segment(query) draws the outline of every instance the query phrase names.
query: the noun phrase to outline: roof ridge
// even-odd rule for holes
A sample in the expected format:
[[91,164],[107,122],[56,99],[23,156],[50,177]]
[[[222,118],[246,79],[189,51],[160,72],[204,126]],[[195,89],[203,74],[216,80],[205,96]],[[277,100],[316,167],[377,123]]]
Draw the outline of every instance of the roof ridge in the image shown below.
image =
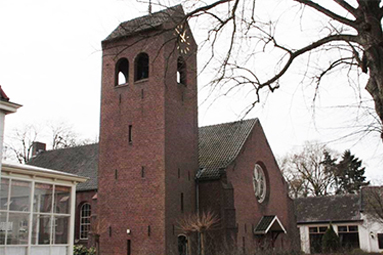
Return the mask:
[[234,121],[230,121],[222,123],[212,124],[204,126],[200,126],[199,128],[211,127],[223,125],[232,124],[243,122],[252,121],[259,121],[259,119],[257,118],[251,118],[249,119],[245,119]]
[[57,151],[59,151],[71,149],[83,147],[90,146],[98,145],[100,143],[98,142],[94,142],[92,143],[80,145],[70,146],[62,148],[54,149],[46,150],[42,153]]
[[182,5],[180,4],[178,4],[176,5],[162,9],[162,10],[140,16],[134,18],[120,23],[119,26],[125,23],[134,21],[142,18],[147,16],[151,16],[158,15],[158,14],[167,12],[171,10],[179,8],[181,6],[182,8]]
[[317,199],[334,198],[345,197],[357,197],[360,195],[358,194],[338,194],[334,195],[320,196],[314,196],[300,197],[293,200],[300,200]]

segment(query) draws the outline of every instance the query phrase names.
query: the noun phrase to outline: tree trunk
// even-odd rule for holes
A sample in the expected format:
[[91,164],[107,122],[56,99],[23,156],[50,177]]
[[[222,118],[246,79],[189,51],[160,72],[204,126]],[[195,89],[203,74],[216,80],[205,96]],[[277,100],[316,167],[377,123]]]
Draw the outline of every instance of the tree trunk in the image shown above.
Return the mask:
[[[382,11],[379,6],[381,0],[358,0],[359,6],[358,10],[359,10],[357,18],[358,28],[358,34],[360,41],[360,43],[364,50],[364,55],[362,59],[362,64],[367,66],[369,73],[369,79],[366,88],[374,100],[376,113],[381,121],[381,125],[383,122],[383,41],[381,21],[382,15]],[[362,66],[362,70],[366,71],[366,69]],[[383,140],[383,132],[381,136]]]
[[205,255],[205,236],[204,232],[202,232],[200,233],[201,239],[201,255]]

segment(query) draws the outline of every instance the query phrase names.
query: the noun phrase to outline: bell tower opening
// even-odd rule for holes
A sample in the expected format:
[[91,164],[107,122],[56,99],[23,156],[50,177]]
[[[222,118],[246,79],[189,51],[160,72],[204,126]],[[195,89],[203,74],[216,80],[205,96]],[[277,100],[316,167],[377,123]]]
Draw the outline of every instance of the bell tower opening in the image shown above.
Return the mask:
[[116,64],[115,71],[115,86],[121,85],[125,84],[129,82],[129,61],[125,58],[120,58]]
[[135,63],[135,81],[139,81],[140,80],[149,78],[149,58],[148,54],[144,53],[140,53],[136,58]]
[[182,56],[179,56],[177,60],[177,82],[178,84],[187,85],[187,81],[186,79],[187,75],[186,70],[186,64]]

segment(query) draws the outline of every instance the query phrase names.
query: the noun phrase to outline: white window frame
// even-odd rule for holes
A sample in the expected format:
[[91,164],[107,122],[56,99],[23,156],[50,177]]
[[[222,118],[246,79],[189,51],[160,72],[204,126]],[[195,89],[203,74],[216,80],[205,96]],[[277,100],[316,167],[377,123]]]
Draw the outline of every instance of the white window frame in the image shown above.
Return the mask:
[[[0,211],[6,214],[6,226],[8,223],[9,213],[24,213],[29,215],[28,220],[28,244],[4,244],[0,245],[0,251],[5,252],[4,254],[7,255],[13,254],[11,250],[20,247],[26,248],[26,254],[29,255],[38,253],[38,249],[49,249],[49,254],[54,255],[57,249],[66,248],[66,255],[73,255],[73,238],[74,214],[75,188],[75,184],[72,182],[58,181],[54,179],[50,181],[45,178],[39,178],[35,176],[25,176],[25,178],[20,175],[15,176],[2,173],[1,179],[7,179],[9,180],[7,208]],[[12,180],[29,182],[31,186],[31,191],[29,204],[29,212],[14,211],[10,211],[11,189]],[[39,183],[52,185],[52,206],[51,212],[48,213],[34,212],[33,205],[35,194],[35,187],[36,183]],[[32,244],[33,218],[36,215],[44,215],[50,217],[50,244]],[[60,213],[54,212],[53,206],[55,197],[55,190],[56,186],[68,187],[71,198],[69,202],[69,211],[66,213]],[[68,240],[66,244],[54,244],[55,240],[55,226],[53,222],[56,217],[68,217]],[[5,233],[5,240],[7,240],[8,230]]]
[[[89,232],[91,224],[90,225],[91,213],[91,207],[90,203],[84,203],[81,205],[80,212],[80,216],[79,221],[80,219],[79,230],[79,236],[80,240],[88,240]],[[84,211],[89,213],[89,215],[83,216],[83,212],[84,206],[88,206],[89,208],[89,210]],[[83,237],[83,235],[82,226],[86,226],[86,231],[87,229],[85,236],[87,237]],[[85,223],[83,223],[83,219],[89,219],[89,222]]]

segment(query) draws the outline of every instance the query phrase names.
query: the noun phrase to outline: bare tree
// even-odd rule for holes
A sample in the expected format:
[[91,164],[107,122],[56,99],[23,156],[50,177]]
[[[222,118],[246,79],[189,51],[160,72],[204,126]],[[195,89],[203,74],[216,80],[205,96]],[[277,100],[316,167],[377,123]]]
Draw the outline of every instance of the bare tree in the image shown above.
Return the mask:
[[75,133],[73,127],[65,123],[56,123],[52,122],[48,124],[49,129],[49,134],[52,140],[52,150],[56,149],[68,147],[72,147],[78,145],[79,145],[80,141],[79,140],[78,134]]
[[[180,220],[179,220],[178,224],[180,228],[186,235],[186,236],[190,237],[191,234],[195,232],[199,234],[200,236],[200,245],[201,255],[205,255],[205,238],[206,231],[207,231],[212,227],[219,222],[219,220],[218,216],[210,211],[206,212],[202,212],[201,214],[192,214],[185,217]],[[190,247],[191,242],[188,242],[188,253],[186,254],[191,254],[191,245]]]
[[13,157],[7,152],[9,151],[16,159],[19,163],[24,164],[29,161],[32,155],[33,144],[37,139],[42,130],[36,125],[26,125],[23,127],[14,129],[10,134],[6,136],[6,141],[4,147],[5,153],[4,154],[7,159]]
[[8,160],[14,158],[20,163],[23,164],[27,163],[32,157],[33,146],[35,142],[39,142],[50,141],[46,143],[51,150],[88,144],[97,141],[93,141],[88,139],[81,139],[78,134],[74,131],[73,127],[66,123],[60,122],[53,122],[51,121],[44,125],[38,124],[29,124],[19,128],[16,128],[5,135],[4,158]]
[[[358,84],[359,79],[366,84],[365,88],[372,97],[375,104],[375,111],[378,117],[379,126],[378,131],[382,133],[383,109],[383,40],[382,23],[383,9],[381,0],[331,0],[325,1],[303,0],[274,1],[250,0],[212,0],[208,1],[184,0],[183,2],[188,12],[184,20],[196,20],[200,31],[206,25],[206,32],[201,44],[202,48],[207,45],[209,50],[204,49],[204,57],[210,52],[210,57],[202,68],[204,71],[209,65],[215,67],[213,71],[215,75],[210,83],[212,90],[221,89],[224,96],[244,88],[253,98],[252,103],[245,112],[249,112],[260,101],[264,91],[274,91],[282,86],[282,79],[292,71],[297,71],[295,63],[300,60],[305,61],[307,66],[302,71],[303,79],[308,79],[315,89],[314,102],[317,97],[320,85],[325,77],[335,72],[343,76],[352,84]],[[311,33],[309,37],[302,37],[294,42],[288,37],[280,39],[280,27],[292,31],[292,26],[299,27]],[[323,18],[319,26],[309,27],[309,22],[304,22],[316,15]],[[262,54],[276,61],[265,71]],[[286,22],[277,22],[283,15],[285,10],[290,11],[292,18]],[[270,18],[264,14],[266,7],[272,5],[271,9],[278,17]],[[159,5],[168,5],[170,1],[158,0]],[[293,23],[292,19],[301,20],[301,24]],[[138,0],[143,3],[147,0]]]
[[322,196],[330,194],[334,178],[333,176],[333,172],[328,170],[328,165],[325,163],[327,158],[328,153],[327,152],[329,149],[322,145],[315,143],[306,142],[305,145],[301,151],[297,153],[289,155],[285,158],[281,168],[290,188],[290,196],[293,198],[311,196]]
[[367,217],[374,221],[377,221],[383,223],[383,186],[372,186],[370,187],[363,187],[362,190],[362,209],[364,213],[365,213]]

